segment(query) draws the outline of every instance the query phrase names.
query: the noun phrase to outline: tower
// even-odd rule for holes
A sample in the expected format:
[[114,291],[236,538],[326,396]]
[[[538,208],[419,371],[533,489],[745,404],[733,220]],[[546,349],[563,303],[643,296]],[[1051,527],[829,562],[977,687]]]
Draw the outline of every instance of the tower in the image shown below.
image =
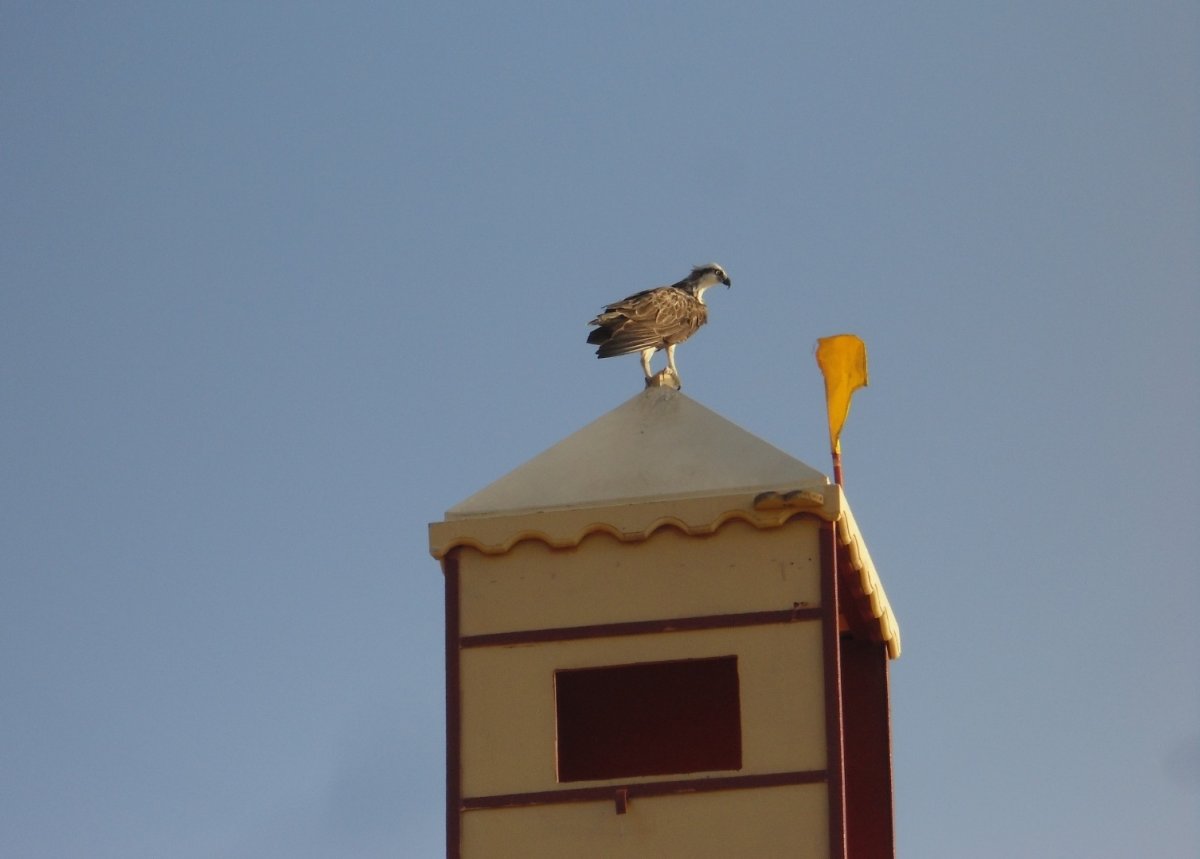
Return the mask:
[[451,509],[430,528],[431,551],[442,563],[446,590],[447,734],[447,852],[450,857],[869,857],[893,856],[888,661],[901,651],[898,627],[846,498],[825,476],[672,389],[649,388]]

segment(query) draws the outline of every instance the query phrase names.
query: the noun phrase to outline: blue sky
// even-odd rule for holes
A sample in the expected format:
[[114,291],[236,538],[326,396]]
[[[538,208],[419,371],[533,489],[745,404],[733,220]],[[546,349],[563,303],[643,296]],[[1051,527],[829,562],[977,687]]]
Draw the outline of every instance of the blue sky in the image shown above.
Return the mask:
[[5,2],[0,20],[0,854],[24,857],[430,857],[442,850],[443,721],[441,578],[424,531],[444,510],[639,391],[637,359],[594,360],[584,324],[602,304],[718,259],[735,286],[709,295],[712,323],[678,353],[687,395],[818,468],[828,468],[815,338],[852,330],[869,344],[873,386],[857,395],[844,437],[847,489],[900,621],[906,650],[892,671],[898,854],[915,858],[1191,856],[1200,845],[1200,653],[1196,636],[1200,297],[1200,9],[1166,2],[510,4]]

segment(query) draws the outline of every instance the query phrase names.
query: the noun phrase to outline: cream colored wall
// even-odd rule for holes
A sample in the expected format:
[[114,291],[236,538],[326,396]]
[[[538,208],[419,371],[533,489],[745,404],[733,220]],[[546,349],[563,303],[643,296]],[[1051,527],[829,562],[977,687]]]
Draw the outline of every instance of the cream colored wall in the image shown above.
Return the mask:
[[[737,655],[741,702],[743,763],[740,775],[823,769],[825,765],[824,700],[820,622],[808,621],[789,624],[620,637],[506,647],[467,648],[461,653],[462,723],[462,790],[466,798],[564,788],[556,779],[554,670],[729,655]],[[565,786],[671,780],[679,775],[594,782],[573,782]]]
[[[556,778],[554,675],[555,670],[735,655],[738,661],[742,730],[742,776],[826,768],[821,623],[808,619],[791,623],[462,649],[460,653],[462,796],[471,798],[601,785],[661,781],[736,773],[725,771],[562,784]],[[710,536],[691,536],[663,527],[644,541],[623,543],[601,532],[587,537],[574,549],[555,551],[536,539],[519,543],[502,555],[487,555],[465,546],[460,553],[460,633],[470,635],[819,606],[820,598],[819,530],[813,519],[795,519],[780,527],[763,529],[735,519]],[[462,814],[464,857],[689,857],[825,857],[828,852],[825,784],[632,799],[626,815],[615,815],[612,801],[473,811]]]
[[470,859],[602,859],[782,859],[824,859],[829,856],[826,786],[809,785],[632,799],[625,815],[616,815],[612,801],[467,812],[462,819],[462,854]]
[[460,553],[461,599],[460,630],[464,635],[654,619],[785,609],[820,604],[818,523],[810,519],[796,519],[780,527],[761,530],[739,520],[728,522],[711,536],[691,537],[667,526],[644,541],[625,544],[602,532],[588,537],[574,550],[554,550],[539,541],[523,541],[503,555],[486,555],[467,547]]

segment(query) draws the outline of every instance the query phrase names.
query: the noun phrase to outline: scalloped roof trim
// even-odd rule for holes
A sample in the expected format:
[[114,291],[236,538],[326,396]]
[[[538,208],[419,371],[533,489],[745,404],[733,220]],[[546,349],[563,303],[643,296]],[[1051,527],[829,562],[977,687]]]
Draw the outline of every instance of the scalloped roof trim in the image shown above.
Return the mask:
[[784,514],[764,518],[742,510],[731,510],[708,523],[690,524],[674,516],[660,517],[639,530],[623,530],[601,521],[588,524],[575,533],[557,538],[541,530],[532,529],[519,531],[501,543],[486,543],[468,536],[460,536],[434,556],[439,559],[452,549],[462,547],[472,548],[484,554],[495,555],[506,553],[519,543],[527,541],[539,541],[553,549],[567,549],[576,547],[589,537],[604,534],[623,542],[640,542],[646,540],[656,532],[670,527],[688,536],[704,536],[713,534],[730,521],[737,520],[745,522],[761,530],[781,526],[795,517],[817,515],[812,511],[788,511]]
[[876,633],[878,641],[886,645],[889,658],[897,659],[902,651],[899,627],[861,532],[848,505],[843,505],[836,526],[838,542],[843,548],[856,575],[851,580],[851,595],[860,611],[873,620],[872,626]]
[[834,523],[839,547],[853,574],[846,577],[857,613],[869,622],[875,640],[885,645],[890,659],[898,658],[901,651],[900,630],[864,539],[840,487],[830,485],[814,490],[763,492],[751,498],[746,495],[669,500],[596,508],[578,508],[538,511],[516,515],[447,520],[430,524],[430,553],[439,561],[455,548],[467,547],[486,555],[503,555],[521,542],[536,541],[558,550],[575,548],[589,537],[603,534],[625,543],[643,542],[660,530],[671,527],[688,536],[706,536],[737,520],[761,530],[777,528],[796,518],[810,516]]

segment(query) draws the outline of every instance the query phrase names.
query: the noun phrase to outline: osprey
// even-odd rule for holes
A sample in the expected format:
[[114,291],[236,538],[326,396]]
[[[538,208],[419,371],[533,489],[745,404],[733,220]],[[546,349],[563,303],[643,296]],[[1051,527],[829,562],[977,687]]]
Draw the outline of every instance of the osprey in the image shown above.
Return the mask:
[[674,356],[675,348],[707,322],[707,309],[703,297],[705,290],[719,283],[730,286],[730,278],[720,264],[710,263],[695,267],[687,277],[674,284],[643,291],[609,305],[588,324],[598,327],[589,333],[587,342],[598,346],[596,354],[600,358],[639,352],[647,386],[657,383],[650,369],[650,359],[656,351],[665,349],[667,354],[667,368],[659,374],[659,378],[673,377],[675,386],[680,386]]

